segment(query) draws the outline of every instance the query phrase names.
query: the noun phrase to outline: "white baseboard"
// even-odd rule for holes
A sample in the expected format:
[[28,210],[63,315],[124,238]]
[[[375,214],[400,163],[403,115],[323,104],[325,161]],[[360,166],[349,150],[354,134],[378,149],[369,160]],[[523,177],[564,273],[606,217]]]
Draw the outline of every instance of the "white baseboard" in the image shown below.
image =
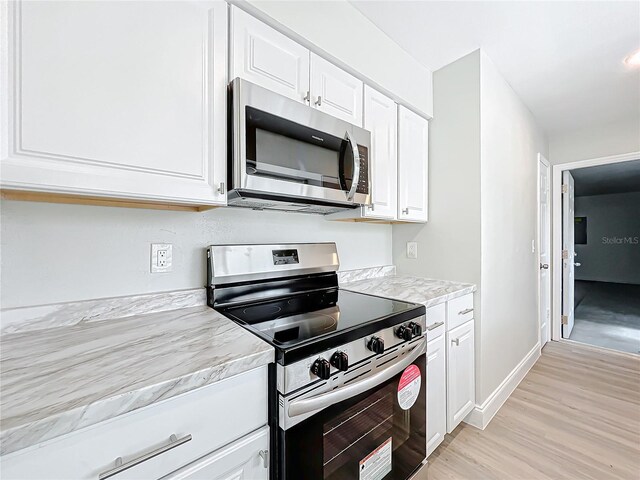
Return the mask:
[[464,420],[464,422],[477,428],[484,430],[489,423],[526,375],[531,368],[536,362],[540,356],[540,345],[538,342],[533,348],[510,373],[482,405],[476,406]]

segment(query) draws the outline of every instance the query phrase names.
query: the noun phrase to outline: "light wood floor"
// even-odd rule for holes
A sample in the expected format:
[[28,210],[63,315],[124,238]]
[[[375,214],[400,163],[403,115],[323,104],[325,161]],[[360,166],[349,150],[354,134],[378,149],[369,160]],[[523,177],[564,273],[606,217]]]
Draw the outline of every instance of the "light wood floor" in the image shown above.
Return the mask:
[[566,343],[550,342],[544,348],[541,357],[484,431],[462,424],[440,446],[429,458],[429,465],[415,475],[414,480],[479,479],[531,480],[590,479],[596,480],[621,479],[640,480],[640,357],[625,356],[588,347]]

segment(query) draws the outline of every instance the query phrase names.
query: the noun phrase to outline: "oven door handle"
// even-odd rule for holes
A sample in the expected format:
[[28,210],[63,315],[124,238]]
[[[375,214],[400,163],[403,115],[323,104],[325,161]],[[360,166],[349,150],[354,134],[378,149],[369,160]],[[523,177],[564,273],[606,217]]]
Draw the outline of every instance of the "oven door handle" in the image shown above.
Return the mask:
[[353,384],[325,393],[305,399],[294,401],[289,404],[288,411],[289,417],[294,417],[325,408],[337,403],[365,392],[370,389],[388,380],[401,372],[412,363],[426,351],[426,339],[423,339],[405,358],[397,363],[371,376]]
[[346,131],[345,135],[347,140],[350,145],[352,150],[353,160],[352,182],[351,187],[347,195],[347,201],[352,201],[354,197],[359,183],[360,169],[360,158],[357,144],[350,132]]

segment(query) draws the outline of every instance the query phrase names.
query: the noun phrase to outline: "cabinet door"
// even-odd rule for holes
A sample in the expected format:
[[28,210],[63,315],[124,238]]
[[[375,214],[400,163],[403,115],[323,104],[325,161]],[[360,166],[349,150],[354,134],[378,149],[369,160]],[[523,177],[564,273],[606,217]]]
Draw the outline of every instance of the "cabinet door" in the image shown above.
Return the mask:
[[247,13],[236,7],[231,7],[232,22],[231,49],[231,66],[230,79],[240,77],[280,94],[305,103],[309,88],[309,50]]
[[403,221],[426,222],[428,218],[427,204],[428,200],[428,121],[403,106],[399,106],[398,117],[398,219]]
[[224,2],[63,2],[17,2],[2,2],[2,29],[12,41],[2,51],[2,69],[7,75],[2,83],[3,132],[1,142],[2,188],[147,200],[175,203],[224,204],[226,196],[219,184],[225,180],[226,162],[226,65],[227,9]]
[[344,120],[361,127],[363,123],[363,82],[336,66],[311,52],[311,102],[313,106],[333,116]]
[[427,457],[431,454],[443,440],[447,429],[446,414],[446,377],[445,346],[445,335],[443,334],[438,337],[430,341],[427,345]]
[[193,463],[163,478],[163,480],[267,480],[269,476],[269,427],[265,427],[245,437],[222,449],[212,453]]
[[473,409],[475,405],[474,321],[470,321],[446,333],[447,365],[447,433],[451,433],[455,428]]
[[397,214],[397,107],[394,101],[366,85],[364,91],[364,128],[371,132],[371,148],[369,153],[371,177],[372,205],[365,208],[365,216],[369,217],[387,219],[395,219]]

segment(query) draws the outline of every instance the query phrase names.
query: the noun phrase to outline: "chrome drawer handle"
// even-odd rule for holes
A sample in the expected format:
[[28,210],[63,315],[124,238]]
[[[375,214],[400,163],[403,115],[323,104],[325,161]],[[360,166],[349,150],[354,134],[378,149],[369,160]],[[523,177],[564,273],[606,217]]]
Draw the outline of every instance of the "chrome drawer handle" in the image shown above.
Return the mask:
[[467,308],[469,309],[465,309],[457,313],[460,315],[465,315],[471,312],[473,312],[474,309],[472,308]]
[[455,346],[459,346],[459,343],[460,339],[458,338],[454,339],[453,340],[452,338],[451,343],[457,345]]
[[316,101],[315,104],[315,105],[320,106],[322,105],[322,100],[321,96],[318,96]]
[[438,322],[428,326],[427,327],[427,331],[431,331],[445,324],[443,323],[445,322]]
[[402,213],[406,215],[410,214],[409,213],[409,208],[404,208],[406,209],[402,209]]
[[126,470],[142,463],[170,450],[188,442],[192,440],[192,435],[189,434],[179,439],[177,438],[175,434],[172,434],[169,439],[169,443],[163,446],[157,448],[127,462],[123,464],[122,457],[116,458],[114,467],[99,474],[97,479],[102,480],[109,478]]

